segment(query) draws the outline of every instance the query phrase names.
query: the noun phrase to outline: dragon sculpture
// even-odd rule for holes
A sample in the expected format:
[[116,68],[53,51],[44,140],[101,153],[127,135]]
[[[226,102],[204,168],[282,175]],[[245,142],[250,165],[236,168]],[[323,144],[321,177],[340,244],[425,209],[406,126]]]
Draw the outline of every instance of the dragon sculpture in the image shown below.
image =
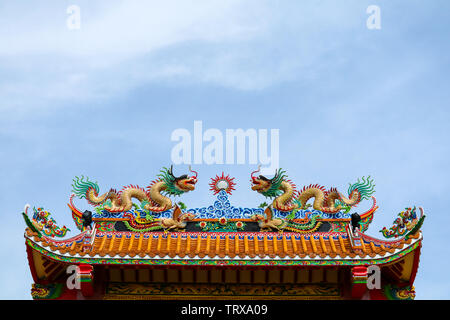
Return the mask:
[[195,174],[194,176],[184,175],[176,178],[173,173],[173,165],[170,169],[164,168],[160,171],[159,178],[151,183],[145,190],[137,186],[130,185],[125,187],[118,192],[113,189],[99,196],[99,186],[87,178],[84,181],[84,177],[73,179],[73,188],[72,192],[81,199],[85,197],[90,204],[96,206],[103,205],[103,209],[110,212],[123,212],[128,211],[133,208],[132,198],[138,199],[143,205],[144,209],[155,212],[160,212],[168,210],[172,208],[172,201],[165,195],[172,195],[176,196],[195,189],[195,185],[197,181],[197,173],[189,168],[189,170]]
[[273,208],[282,211],[291,211],[295,209],[304,209],[308,206],[307,202],[314,197],[313,209],[329,213],[336,213],[342,210],[348,211],[363,200],[369,198],[374,192],[374,184],[370,177],[359,180],[355,183],[350,185],[348,191],[348,198],[334,188],[327,190],[322,186],[316,184],[314,185],[305,186],[299,193],[295,185],[292,181],[285,179],[288,177],[282,169],[277,170],[273,178],[269,179],[261,175],[257,176],[253,175],[261,170],[259,169],[251,173],[252,190],[256,191],[268,198],[275,198],[272,204]]

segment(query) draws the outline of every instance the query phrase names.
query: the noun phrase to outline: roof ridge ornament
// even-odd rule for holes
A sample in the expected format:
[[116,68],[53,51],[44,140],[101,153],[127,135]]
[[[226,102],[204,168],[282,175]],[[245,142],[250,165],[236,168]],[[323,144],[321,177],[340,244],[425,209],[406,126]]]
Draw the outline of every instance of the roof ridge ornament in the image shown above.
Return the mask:
[[215,178],[211,178],[210,186],[210,190],[213,191],[214,195],[218,194],[221,190],[223,190],[230,195],[231,195],[233,190],[235,190],[234,186],[237,184],[232,180],[236,179],[234,177],[230,177],[228,174],[225,176],[223,171],[220,177],[218,174]]
[[28,204],[26,204],[22,213],[25,222],[30,229],[38,234],[39,238],[43,235],[51,237],[64,237],[70,229],[65,226],[61,228],[58,226],[56,221],[51,217],[51,213],[45,210],[41,207],[37,208],[33,207],[33,215],[31,219],[28,216],[28,210],[31,206]]
[[131,185],[123,187],[118,193],[114,188],[99,196],[99,188],[98,184],[91,181],[86,176],[86,181],[82,175],[81,179],[76,176],[73,180],[73,192],[79,199],[86,198],[91,205],[98,207],[99,206],[104,210],[111,213],[128,211],[132,209],[133,205],[132,199],[134,198],[140,201],[144,209],[154,212],[162,212],[172,208],[172,202],[168,195],[178,196],[184,193],[194,190],[197,182],[197,172],[188,169],[196,175],[192,177],[186,174],[176,177],[173,173],[173,165],[169,168],[163,167],[158,175],[159,179],[155,180],[148,186],[146,191],[138,186]]
[[398,218],[394,221],[392,226],[388,229],[384,226],[382,230],[378,231],[381,232],[385,238],[393,238],[404,237],[406,240],[410,236],[416,233],[421,227],[424,221],[425,217],[423,208],[419,206],[420,215],[417,214],[415,205],[413,208],[409,207],[402,211],[398,214]]
[[291,211],[295,209],[306,209],[308,205],[307,203],[310,199],[315,198],[312,207],[316,210],[333,214],[343,211],[347,213],[354,207],[358,205],[362,200],[368,199],[375,192],[374,188],[373,179],[363,177],[361,182],[359,178],[356,183],[350,185],[348,189],[348,197],[339,192],[333,187],[327,190],[326,188],[317,184],[306,186],[300,191],[297,191],[296,186],[291,180],[287,179],[286,171],[281,168],[275,171],[275,176],[269,179],[262,175],[254,176],[255,173],[259,172],[260,166],[257,170],[251,173],[252,190],[256,191],[267,198],[274,198],[272,204],[274,208],[280,211]]

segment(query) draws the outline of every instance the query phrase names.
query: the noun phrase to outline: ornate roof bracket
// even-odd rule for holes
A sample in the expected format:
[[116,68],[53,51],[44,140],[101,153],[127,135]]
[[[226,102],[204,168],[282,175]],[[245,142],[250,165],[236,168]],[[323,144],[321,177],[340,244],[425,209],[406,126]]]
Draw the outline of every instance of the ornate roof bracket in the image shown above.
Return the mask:
[[83,252],[88,252],[92,250],[92,246],[94,242],[97,229],[95,223],[94,225],[91,229],[91,225],[87,227],[87,231],[82,240],[83,244],[82,248]]
[[362,237],[362,233],[357,229],[353,232],[351,224],[348,224],[346,227],[347,234],[349,238],[352,249],[357,252],[364,251],[364,246]]

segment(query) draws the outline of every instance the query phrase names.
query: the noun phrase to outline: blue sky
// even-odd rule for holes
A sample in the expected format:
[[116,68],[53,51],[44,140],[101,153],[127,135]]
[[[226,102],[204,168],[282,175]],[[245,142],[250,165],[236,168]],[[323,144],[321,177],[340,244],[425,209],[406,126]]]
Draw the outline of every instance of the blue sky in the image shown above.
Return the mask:
[[[194,120],[203,120],[203,128],[234,129],[280,129],[280,164],[298,186],[316,183],[344,190],[359,177],[370,174],[375,180],[379,209],[367,233],[380,237],[379,229],[391,225],[398,212],[411,205],[423,206],[427,215],[423,229],[424,242],[416,285],[417,299],[450,299],[449,276],[445,269],[450,261],[446,228],[450,220],[447,213],[449,140],[449,42],[448,1],[348,1],[286,1],[279,3],[264,1],[196,1],[195,5],[178,1],[82,1],[42,1],[33,5],[4,0],[0,5],[0,181],[2,231],[0,253],[2,263],[0,299],[28,299],[32,280],[26,259],[23,232],[25,227],[20,213],[26,203],[47,208],[60,224],[75,230],[67,204],[73,176],[84,174],[98,182],[102,190],[129,184],[147,185],[163,166],[170,164],[170,152],[175,143],[170,141],[171,132],[179,127],[192,130]],[[196,191],[182,197],[182,201],[193,207],[208,204],[212,199],[208,184],[210,178],[224,171],[236,177],[237,189],[231,198],[234,205],[256,206],[265,199],[250,190],[249,175],[255,166],[248,165],[197,165],[199,180]],[[71,30],[66,28],[67,6],[77,4],[81,10],[81,30]],[[381,30],[367,30],[368,5],[378,5],[381,10]],[[187,166],[176,166],[174,172],[184,172]],[[78,201],[79,207],[88,208],[86,203]]]

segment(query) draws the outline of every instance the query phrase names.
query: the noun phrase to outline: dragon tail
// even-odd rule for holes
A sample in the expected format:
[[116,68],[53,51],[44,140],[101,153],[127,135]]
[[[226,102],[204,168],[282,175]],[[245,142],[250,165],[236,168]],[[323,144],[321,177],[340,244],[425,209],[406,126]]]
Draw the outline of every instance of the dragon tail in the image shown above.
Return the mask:
[[299,223],[291,221],[289,222],[285,228],[286,229],[290,231],[304,233],[311,232],[315,232],[320,227],[322,223],[318,220],[318,216],[314,215],[308,222],[304,223]]
[[375,188],[374,180],[369,178],[371,177],[369,175],[366,179],[363,175],[362,180],[361,182],[359,178],[358,177],[358,181],[355,183],[350,185],[348,189],[348,194],[351,195],[353,191],[357,190],[359,194],[359,201],[357,202],[364,200],[369,199],[374,192],[375,194],[374,186]]
[[92,189],[97,196],[99,192],[99,187],[97,183],[95,182],[89,181],[88,177],[87,176],[85,181],[83,176],[82,175],[80,180],[80,178],[76,176],[73,180],[72,188],[72,192],[79,198],[81,199],[85,198],[89,200],[88,196],[88,192]]

